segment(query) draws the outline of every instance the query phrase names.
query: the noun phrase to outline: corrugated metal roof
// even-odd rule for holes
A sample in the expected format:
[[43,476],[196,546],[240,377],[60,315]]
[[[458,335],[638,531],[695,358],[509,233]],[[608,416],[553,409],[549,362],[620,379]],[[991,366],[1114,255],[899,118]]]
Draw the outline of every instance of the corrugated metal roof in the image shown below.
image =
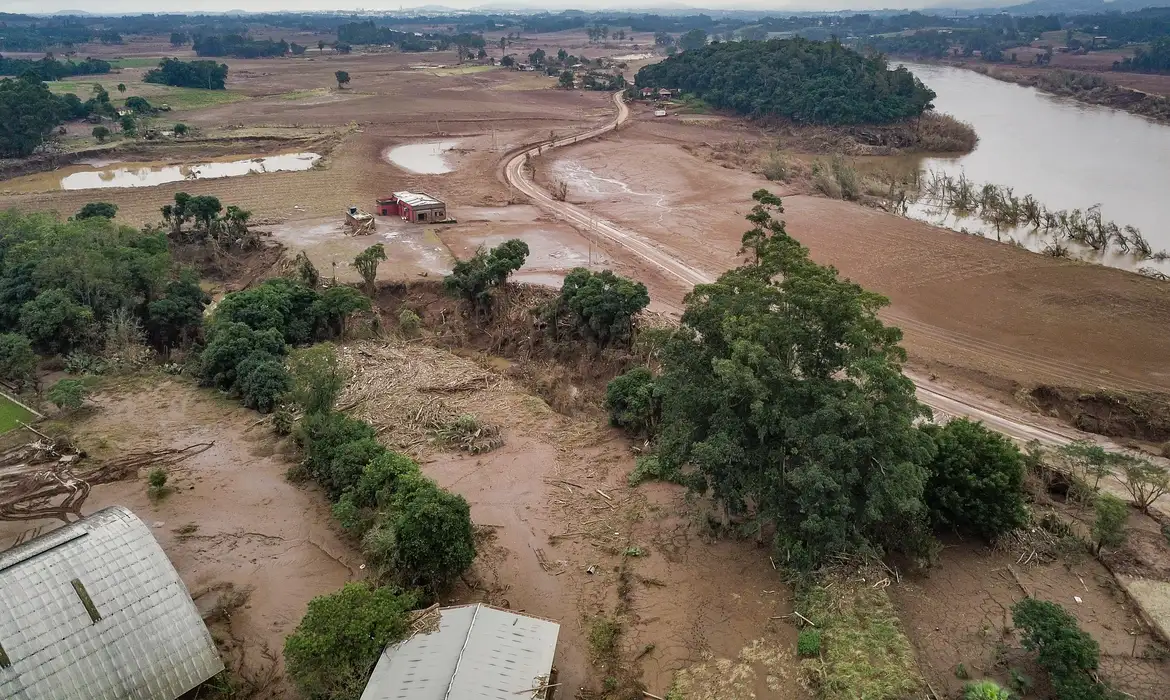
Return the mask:
[[[11,667],[0,669],[0,698],[19,700],[173,700],[224,668],[215,647],[186,588],[148,527],[128,509],[113,506],[0,554],[0,641]],[[88,596],[98,618],[93,622],[82,595]]]
[[545,685],[551,669],[560,625],[554,622],[478,604],[441,609],[438,630],[418,634],[385,650],[381,655],[360,700],[516,700],[520,698],[545,697],[544,691],[524,696],[523,691]]
[[413,207],[443,205],[442,202],[428,195],[421,193],[415,193],[404,191],[392,193],[398,200]]

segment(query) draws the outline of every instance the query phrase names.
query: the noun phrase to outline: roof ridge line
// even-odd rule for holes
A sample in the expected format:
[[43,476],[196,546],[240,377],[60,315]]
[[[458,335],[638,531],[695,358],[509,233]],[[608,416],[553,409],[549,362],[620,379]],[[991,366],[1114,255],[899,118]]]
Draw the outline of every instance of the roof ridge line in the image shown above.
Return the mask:
[[483,608],[482,604],[476,604],[476,608],[466,633],[464,641],[456,661],[455,667],[452,672],[447,689],[444,695],[444,700],[450,700],[454,682],[459,670],[460,665],[468,644],[476,621],[479,613]]

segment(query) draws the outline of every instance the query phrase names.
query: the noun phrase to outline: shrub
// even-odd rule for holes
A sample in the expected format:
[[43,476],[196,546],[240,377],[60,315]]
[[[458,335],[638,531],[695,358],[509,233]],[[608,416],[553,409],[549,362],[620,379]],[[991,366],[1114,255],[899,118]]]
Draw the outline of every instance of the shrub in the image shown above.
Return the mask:
[[154,109],[146,99],[139,96],[131,96],[125,100],[125,108],[133,112],[143,114],[150,114],[154,112]]
[[613,425],[621,428],[631,435],[652,437],[656,429],[661,409],[661,402],[654,377],[648,368],[643,366],[634,368],[611,380],[607,386],[605,403]]
[[60,409],[78,409],[84,402],[88,390],[80,380],[74,379],[60,379],[48,390],[47,395],[50,401]]
[[306,450],[305,465],[310,475],[321,485],[325,486],[330,483],[330,466],[337,451],[345,444],[364,439],[373,439],[376,434],[372,426],[362,421],[349,418],[343,414],[332,411],[308,414],[300,422],[296,433],[298,441]]
[[32,343],[34,347],[48,354],[65,353],[84,342],[93,326],[94,314],[91,308],[76,303],[67,291],[60,289],[51,289],[41,293],[20,307],[19,322],[21,331]]
[[403,334],[408,337],[413,337],[417,335],[421,326],[421,320],[417,313],[410,309],[403,309],[399,315],[398,320],[399,327]]
[[1026,597],[1012,607],[1013,625],[1021,631],[1023,644],[1027,650],[1036,652],[1039,665],[1048,672],[1056,696],[1061,700],[1107,700],[1110,696],[1107,686],[1097,683],[1093,675],[1098,668],[1100,653],[1098,643],[1078,627],[1076,619],[1058,604]]
[[955,419],[942,426],[929,425],[924,429],[935,441],[937,452],[929,467],[929,476],[924,495],[936,523],[962,532],[975,534],[989,540],[1002,533],[1018,528],[1028,521],[1023,496],[1024,461],[1018,449],[1005,437],[967,419]]
[[176,123],[173,128],[173,131],[176,136],[184,136],[188,134],[190,130],[186,124],[182,123]]
[[963,700],[1011,700],[1011,693],[999,686],[995,682],[988,680],[966,683],[963,690]]
[[323,343],[311,347],[291,352],[288,362],[293,381],[290,399],[302,408],[306,414],[330,411],[333,407],[344,386],[347,373],[338,361],[335,349],[331,344]]
[[103,143],[110,137],[111,133],[110,129],[100,125],[93,128],[91,134],[99,143]]
[[628,482],[630,486],[636,486],[646,481],[659,480],[671,481],[675,479],[677,475],[668,471],[656,455],[647,455],[636,458],[635,467],[628,476]]
[[388,505],[396,485],[404,477],[421,477],[418,464],[407,456],[387,450],[366,464],[360,476],[348,494],[356,506],[364,508],[371,508],[377,505]]
[[334,452],[328,466],[328,475],[326,480],[320,482],[329,493],[332,500],[338,500],[346,490],[352,488],[359,482],[364,470],[369,463],[387,452],[373,437],[364,437],[359,439],[343,443]]
[[374,665],[386,645],[403,638],[409,630],[409,613],[419,602],[415,592],[403,592],[387,587],[373,589],[364,583],[347,583],[339,592],[313,599],[297,628],[285,641],[284,656],[287,674],[304,698],[311,700],[354,700],[360,696]]
[[156,468],[150,471],[148,475],[148,483],[150,488],[156,492],[160,491],[165,487],[168,480],[168,474],[164,469]]
[[234,389],[239,379],[237,368],[246,359],[253,356],[266,355],[272,357],[282,357],[287,349],[279,331],[275,329],[257,331],[243,323],[229,321],[215,324],[210,341],[201,355],[201,376],[204,384],[226,390]]
[[1098,550],[1104,547],[1114,548],[1123,544],[1126,538],[1125,525],[1128,514],[1128,505],[1121,499],[1111,494],[1098,494],[1095,504],[1096,515],[1092,528],[1092,534]]
[[91,202],[84,205],[80,211],[73,218],[79,220],[95,217],[101,217],[109,219],[115,218],[118,210],[118,206],[114,204],[106,202]]
[[633,332],[633,317],[649,305],[649,295],[645,285],[616,275],[610,270],[594,273],[584,268],[575,268],[566,276],[561,290],[560,305],[574,314],[577,320],[577,329],[583,336],[594,340],[603,347],[613,344],[629,345]]
[[279,401],[292,387],[292,380],[282,360],[266,353],[256,353],[243,360],[237,367],[237,388],[245,405],[262,413],[267,413],[273,410]]
[[819,656],[821,651],[821,634],[819,630],[809,627],[801,630],[798,635],[797,644],[797,652],[799,657],[812,657]]
[[420,587],[433,592],[444,589],[470,566],[475,556],[474,538],[468,503],[462,497],[442,490],[429,480],[417,477],[402,480],[402,488],[395,494],[388,518],[368,534],[363,542],[363,548],[372,563],[403,585]]
[[2,333],[0,337],[0,379],[15,384],[18,389],[34,378],[37,362],[37,358],[28,337],[13,333]]
[[771,181],[787,181],[789,174],[789,167],[787,162],[783,156],[777,152],[772,152],[764,162],[762,166],[761,171],[765,178]]
[[858,199],[861,189],[859,176],[855,168],[845,162],[841,155],[835,155],[830,162],[830,167],[834,178],[841,192],[841,198],[852,201]]

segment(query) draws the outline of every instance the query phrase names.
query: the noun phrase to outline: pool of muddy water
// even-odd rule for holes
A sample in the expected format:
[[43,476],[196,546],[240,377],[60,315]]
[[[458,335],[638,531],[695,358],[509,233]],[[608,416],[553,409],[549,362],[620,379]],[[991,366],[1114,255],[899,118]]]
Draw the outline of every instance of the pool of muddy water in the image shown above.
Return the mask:
[[390,163],[410,172],[421,174],[442,174],[450,172],[454,169],[444,155],[460,143],[454,140],[443,141],[408,144],[393,147],[385,151],[384,158]]
[[201,179],[213,179],[265,173],[308,170],[322,157],[315,153],[303,152],[268,156],[246,157],[237,156],[195,164],[170,164],[154,162],[123,162],[107,160],[93,160],[58,170],[15,178],[0,185],[0,190],[11,192],[38,192],[58,190],[74,190],[151,187],[167,183]]

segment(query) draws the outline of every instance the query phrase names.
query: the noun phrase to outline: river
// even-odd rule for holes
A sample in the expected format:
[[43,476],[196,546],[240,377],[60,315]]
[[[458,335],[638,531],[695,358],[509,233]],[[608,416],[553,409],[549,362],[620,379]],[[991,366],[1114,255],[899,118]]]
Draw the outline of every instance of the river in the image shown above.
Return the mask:
[[[1170,250],[1170,128],[1121,111],[1077,102],[954,67],[907,63],[903,64],[936,92],[935,109],[972,124],[980,138],[977,148],[966,156],[925,158],[920,166],[925,171],[943,172],[956,177],[961,173],[977,184],[991,183],[1012,188],[1018,198],[1029,193],[1050,209],[1085,209],[1099,203],[1103,218],[1139,228],[1155,250]],[[1166,270],[1167,265],[1114,254],[1098,258],[1108,264],[1129,268],[1150,267]],[[955,219],[913,208],[910,215],[957,228]],[[1017,231],[1016,239],[1031,249],[1041,249],[1044,243],[1040,236]],[[960,224],[975,229],[979,223],[967,221]]]

